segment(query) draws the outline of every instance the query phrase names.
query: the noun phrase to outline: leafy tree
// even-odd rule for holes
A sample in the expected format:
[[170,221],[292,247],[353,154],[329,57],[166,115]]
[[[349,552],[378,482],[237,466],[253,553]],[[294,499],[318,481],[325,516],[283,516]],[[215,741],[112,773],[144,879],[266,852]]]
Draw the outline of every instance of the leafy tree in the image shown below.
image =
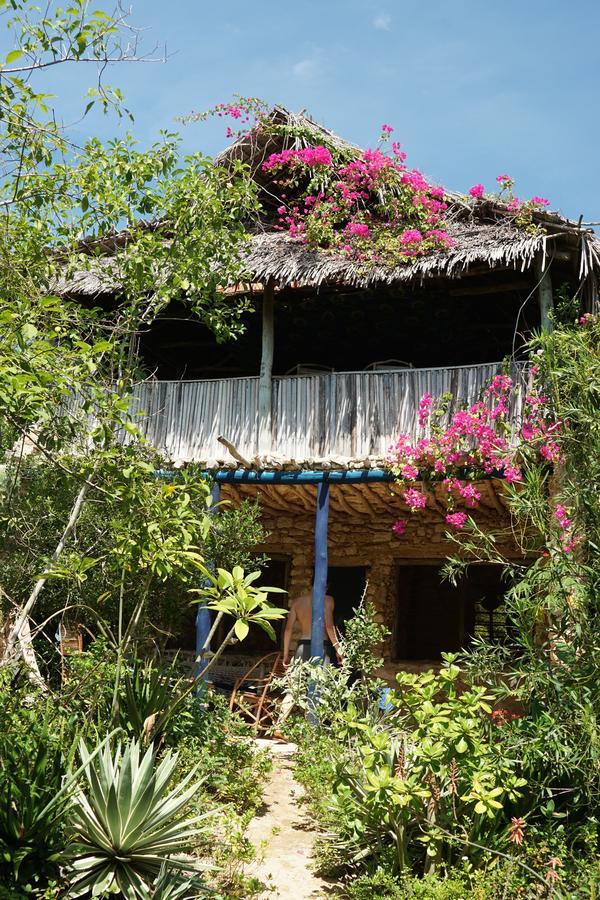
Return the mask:
[[[226,172],[198,154],[180,159],[175,135],[163,134],[159,143],[142,153],[130,137],[104,145],[94,138],[78,148],[71,143],[39,80],[48,67],[93,61],[103,69],[108,63],[139,58],[128,19],[121,11],[111,17],[80,0],[68,7],[37,13],[23,0],[11,0],[8,25],[14,46],[0,69],[0,204],[5,212],[0,229],[0,450],[8,458],[2,475],[3,606],[12,612],[3,657],[9,661],[18,647],[38,682],[40,677],[30,635],[30,618],[38,618],[39,598],[46,586],[59,581],[71,604],[81,602],[80,587],[96,572],[106,577],[104,592],[118,609],[119,636],[128,644],[142,620],[154,585],[182,575],[202,562],[201,546],[208,532],[206,483],[191,474],[169,484],[153,477],[159,461],[138,430],[131,390],[138,374],[131,336],[147,325],[176,297],[223,338],[236,333],[243,304],[226,300],[222,288],[241,275],[240,247],[257,199],[242,164]],[[64,295],[70,278],[100,271],[118,284],[118,301],[109,308],[85,308]],[[100,82],[90,92],[85,113],[95,104],[123,115],[121,94]],[[40,508],[34,510],[28,494],[33,484]],[[127,600],[131,619],[123,619]]]

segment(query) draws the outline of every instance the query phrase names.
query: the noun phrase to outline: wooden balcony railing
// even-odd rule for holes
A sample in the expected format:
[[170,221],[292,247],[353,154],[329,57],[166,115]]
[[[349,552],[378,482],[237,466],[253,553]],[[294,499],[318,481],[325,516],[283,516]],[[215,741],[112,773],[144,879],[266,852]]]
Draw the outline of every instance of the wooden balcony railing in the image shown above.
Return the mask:
[[[272,391],[270,452],[289,460],[321,459],[336,456],[355,458],[382,457],[398,433],[417,434],[419,401],[426,391],[436,397],[451,392],[454,405],[475,402],[490,379],[502,369],[500,363],[454,367],[330,373],[273,378]],[[147,381],[137,386],[135,392],[145,433],[154,446],[171,461],[200,461],[222,459],[226,452],[217,439],[220,434],[226,437],[244,457],[251,458],[258,452],[259,377],[217,380],[185,381]],[[516,419],[520,414],[521,398],[517,393],[510,414]]]

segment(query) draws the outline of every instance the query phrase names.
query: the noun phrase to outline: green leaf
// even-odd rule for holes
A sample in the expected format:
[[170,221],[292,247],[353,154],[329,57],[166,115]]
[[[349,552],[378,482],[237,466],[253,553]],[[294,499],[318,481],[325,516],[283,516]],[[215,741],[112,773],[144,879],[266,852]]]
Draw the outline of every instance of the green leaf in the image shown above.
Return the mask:
[[242,620],[236,620],[234,627],[234,632],[237,638],[242,641],[246,638],[249,632],[249,625],[246,621]]
[[16,49],[9,52],[6,57],[5,60],[8,65],[20,59],[23,55],[23,50],[19,49]]

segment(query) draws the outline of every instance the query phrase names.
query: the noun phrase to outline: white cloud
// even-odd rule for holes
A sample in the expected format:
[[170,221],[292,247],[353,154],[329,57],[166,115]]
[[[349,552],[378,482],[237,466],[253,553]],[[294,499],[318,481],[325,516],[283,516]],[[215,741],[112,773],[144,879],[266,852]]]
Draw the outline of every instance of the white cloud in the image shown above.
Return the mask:
[[293,64],[292,69],[293,76],[299,80],[304,81],[312,80],[318,73],[319,66],[317,60],[313,57],[307,57]]
[[379,13],[372,21],[372,25],[376,30],[389,31],[392,22],[392,18],[389,14],[385,13]]

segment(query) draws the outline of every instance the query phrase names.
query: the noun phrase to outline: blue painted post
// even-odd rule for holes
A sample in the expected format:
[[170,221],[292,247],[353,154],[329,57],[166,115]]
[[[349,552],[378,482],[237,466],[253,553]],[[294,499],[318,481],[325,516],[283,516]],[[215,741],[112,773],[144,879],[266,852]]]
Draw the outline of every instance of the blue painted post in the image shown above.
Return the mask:
[[[315,561],[312,600],[311,643],[311,658],[323,661],[324,657],[325,623],[325,603],[327,584],[328,560],[328,526],[329,504],[329,480],[324,480],[318,484],[315,527]],[[318,700],[315,683],[308,683],[308,719],[311,724],[317,724],[318,719],[316,708]]]
[[[203,656],[204,646],[210,632],[212,623],[211,612],[204,603],[199,603],[197,610],[195,625],[196,637],[196,643],[195,656],[196,660],[195,669],[195,675],[198,676],[207,663]],[[209,515],[217,515],[221,491],[219,482],[214,481],[212,488],[212,505]]]
[[324,659],[325,619],[325,601],[327,584],[328,562],[328,525],[329,503],[329,482],[325,480],[318,485],[315,530],[315,567],[312,598],[311,658]]

